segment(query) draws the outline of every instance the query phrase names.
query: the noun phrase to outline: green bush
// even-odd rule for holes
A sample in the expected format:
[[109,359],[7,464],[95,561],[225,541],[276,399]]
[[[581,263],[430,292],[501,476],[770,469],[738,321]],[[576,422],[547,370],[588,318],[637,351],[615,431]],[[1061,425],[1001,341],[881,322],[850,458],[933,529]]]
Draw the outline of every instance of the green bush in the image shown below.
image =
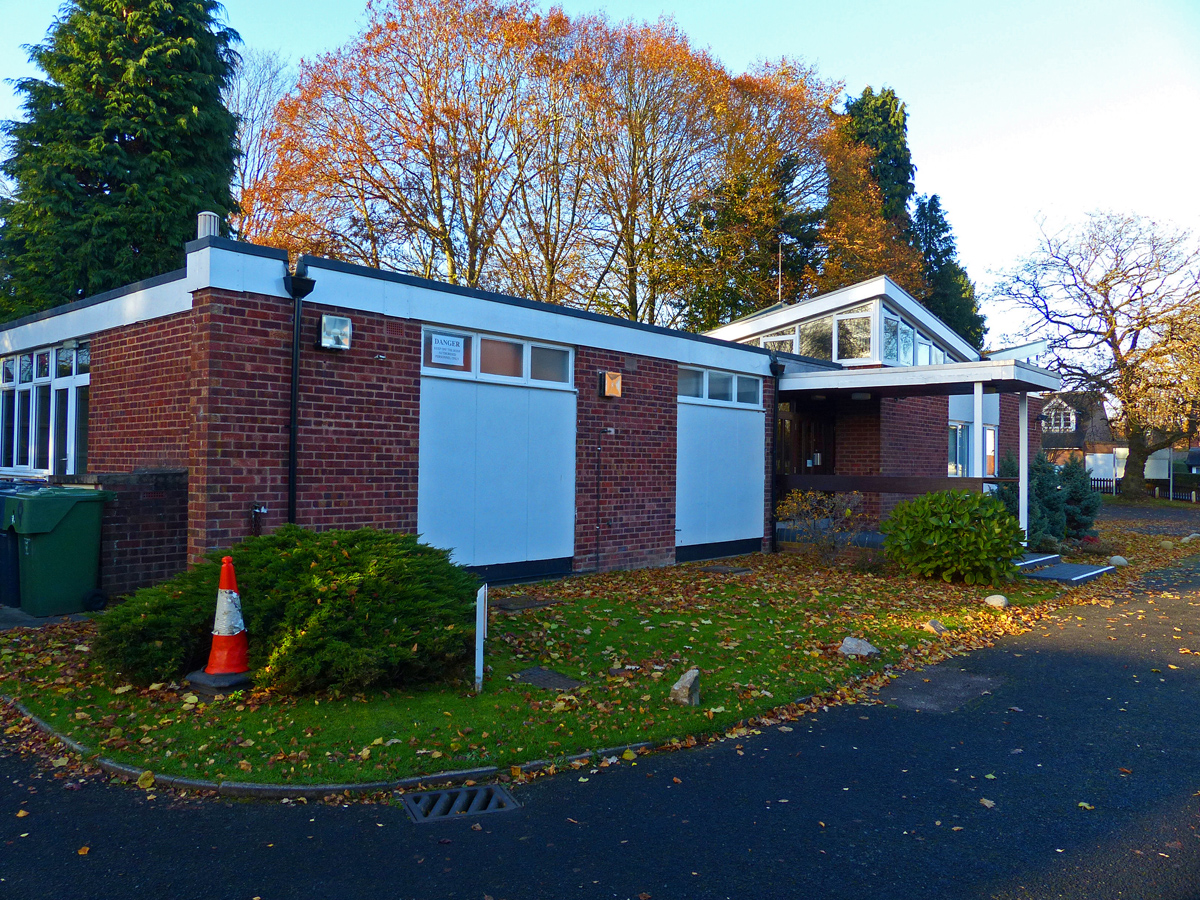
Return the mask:
[[[1043,453],[1039,453],[1031,459],[1029,470],[1028,548],[1032,550],[1056,551],[1058,542],[1066,536],[1067,524],[1065,509],[1066,496],[1063,491],[1058,471]],[[997,493],[1011,515],[1019,520],[1019,489],[1017,484],[1006,484],[1001,486]],[[1001,460],[998,472],[1000,477],[1016,478],[1019,474],[1018,458],[1009,451]]]
[[176,679],[206,664],[222,555],[233,557],[250,646],[250,663],[256,685],[291,693],[325,689],[356,690],[375,685],[409,684],[441,677],[464,661],[472,648],[476,578],[449,561],[447,552],[419,543],[415,536],[367,530],[314,533],[289,525],[272,534],[250,539],[228,551],[210,554],[207,562],[164,583],[141,591],[102,617],[95,651],[102,664],[123,679],[138,683]]
[[1092,490],[1090,473],[1081,457],[1073,457],[1060,468],[1058,474],[1064,500],[1065,538],[1076,539],[1083,537],[1091,532],[1102,501],[1099,493]]
[[1017,571],[1014,560],[1023,554],[1021,528],[1000,501],[989,495],[966,491],[944,491],[926,494],[896,506],[879,528],[885,535],[885,551],[904,571],[929,577],[939,577],[948,582],[961,577],[967,584],[990,583],[1011,579]]

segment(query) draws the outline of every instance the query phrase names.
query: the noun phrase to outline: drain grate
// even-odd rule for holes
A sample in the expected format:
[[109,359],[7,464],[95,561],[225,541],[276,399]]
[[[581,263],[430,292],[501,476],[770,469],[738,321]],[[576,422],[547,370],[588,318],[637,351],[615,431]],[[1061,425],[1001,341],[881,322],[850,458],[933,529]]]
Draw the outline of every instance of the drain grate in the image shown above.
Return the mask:
[[484,785],[436,791],[411,793],[403,795],[404,804],[414,822],[420,823],[462,815],[475,815],[512,810],[521,806],[514,797],[501,785]]

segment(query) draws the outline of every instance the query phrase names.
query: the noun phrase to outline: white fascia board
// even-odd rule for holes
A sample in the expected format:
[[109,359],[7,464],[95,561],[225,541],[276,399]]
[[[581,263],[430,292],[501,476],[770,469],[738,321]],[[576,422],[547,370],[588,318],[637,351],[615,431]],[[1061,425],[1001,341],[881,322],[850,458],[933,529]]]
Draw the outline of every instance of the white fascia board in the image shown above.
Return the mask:
[[848,370],[837,372],[813,372],[783,375],[780,382],[780,391],[805,390],[811,391],[856,390],[868,391],[887,388],[940,387],[955,385],[968,386],[980,381],[985,385],[995,382],[1023,382],[1029,392],[1058,390],[1061,380],[1056,373],[1015,360],[985,360],[930,366],[896,367]]
[[732,341],[736,341],[777,331],[803,320],[823,315],[844,307],[854,306],[886,295],[886,284],[891,282],[885,277],[879,277],[792,305],[771,313],[745,321],[731,323],[708,332],[708,336]]
[[97,303],[57,314],[0,332],[0,354],[9,354],[56,344],[71,338],[80,338],[115,328],[179,313],[191,309],[192,299],[183,277],[171,281],[128,293]]
[[1042,339],[1015,346],[985,353],[983,357],[993,360],[1027,360],[1040,356],[1048,350],[1048,342]]
[[204,288],[213,288],[286,298],[290,296],[284,285],[283,277],[288,273],[286,259],[266,257],[215,246],[204,246],[194,249],[190,247],[187,256],[186,291],[191,292]]
[[780,330],[803,320],[835,313],[839,310],[882,298],[888,301],[924,331],[937,338],[944,345],[971,361],[981,359],[978,351],[960,337],[932,313],[888,277],[881,276],[785,308],[752,320],[733,323],[706,333],[710,336],[738,341]]
[[626,326],[614,321],[577,316],[524,304],[500,302],[483,297],[417,285],[321,266],[321,260],[306,258],[308,276],[314,279],[315,287],[304,303],[368,312],[441,326],[676,361],[682,364],[770,377],[770,356],[760,350],[722,341],[698,340],[683,333],[656,331]]

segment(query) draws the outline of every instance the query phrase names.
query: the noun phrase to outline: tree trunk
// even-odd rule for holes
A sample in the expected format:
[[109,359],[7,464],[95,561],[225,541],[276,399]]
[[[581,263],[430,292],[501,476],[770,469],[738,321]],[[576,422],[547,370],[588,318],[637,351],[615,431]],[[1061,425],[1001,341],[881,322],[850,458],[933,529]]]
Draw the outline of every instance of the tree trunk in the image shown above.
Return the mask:
[[1121,496],[1134,500],[1144,499],[1148,495],[1145,480],[1145,465],[1149,455],[1144,435],[1139,431],[1131,430],[1129,436],[1129,453],[1121,483]]

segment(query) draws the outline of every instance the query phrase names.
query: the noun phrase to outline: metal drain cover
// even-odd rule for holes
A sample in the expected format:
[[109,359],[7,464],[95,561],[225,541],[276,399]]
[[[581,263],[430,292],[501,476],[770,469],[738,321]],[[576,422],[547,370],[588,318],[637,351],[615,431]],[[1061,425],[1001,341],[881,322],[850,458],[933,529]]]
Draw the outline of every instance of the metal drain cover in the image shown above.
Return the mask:
[[403,802],[414,822],[419,823],[465,815],[475,815],[512,810],[521,806],[514,797],[501,785],[483,785],[435,791],[411,793],[403,795]]
[[549,690],[568,691],[581,686],[582,682],[573,679],[555,671],[540,666],[530,668],[516,673],[512,676],[514,680],[522,683]]

